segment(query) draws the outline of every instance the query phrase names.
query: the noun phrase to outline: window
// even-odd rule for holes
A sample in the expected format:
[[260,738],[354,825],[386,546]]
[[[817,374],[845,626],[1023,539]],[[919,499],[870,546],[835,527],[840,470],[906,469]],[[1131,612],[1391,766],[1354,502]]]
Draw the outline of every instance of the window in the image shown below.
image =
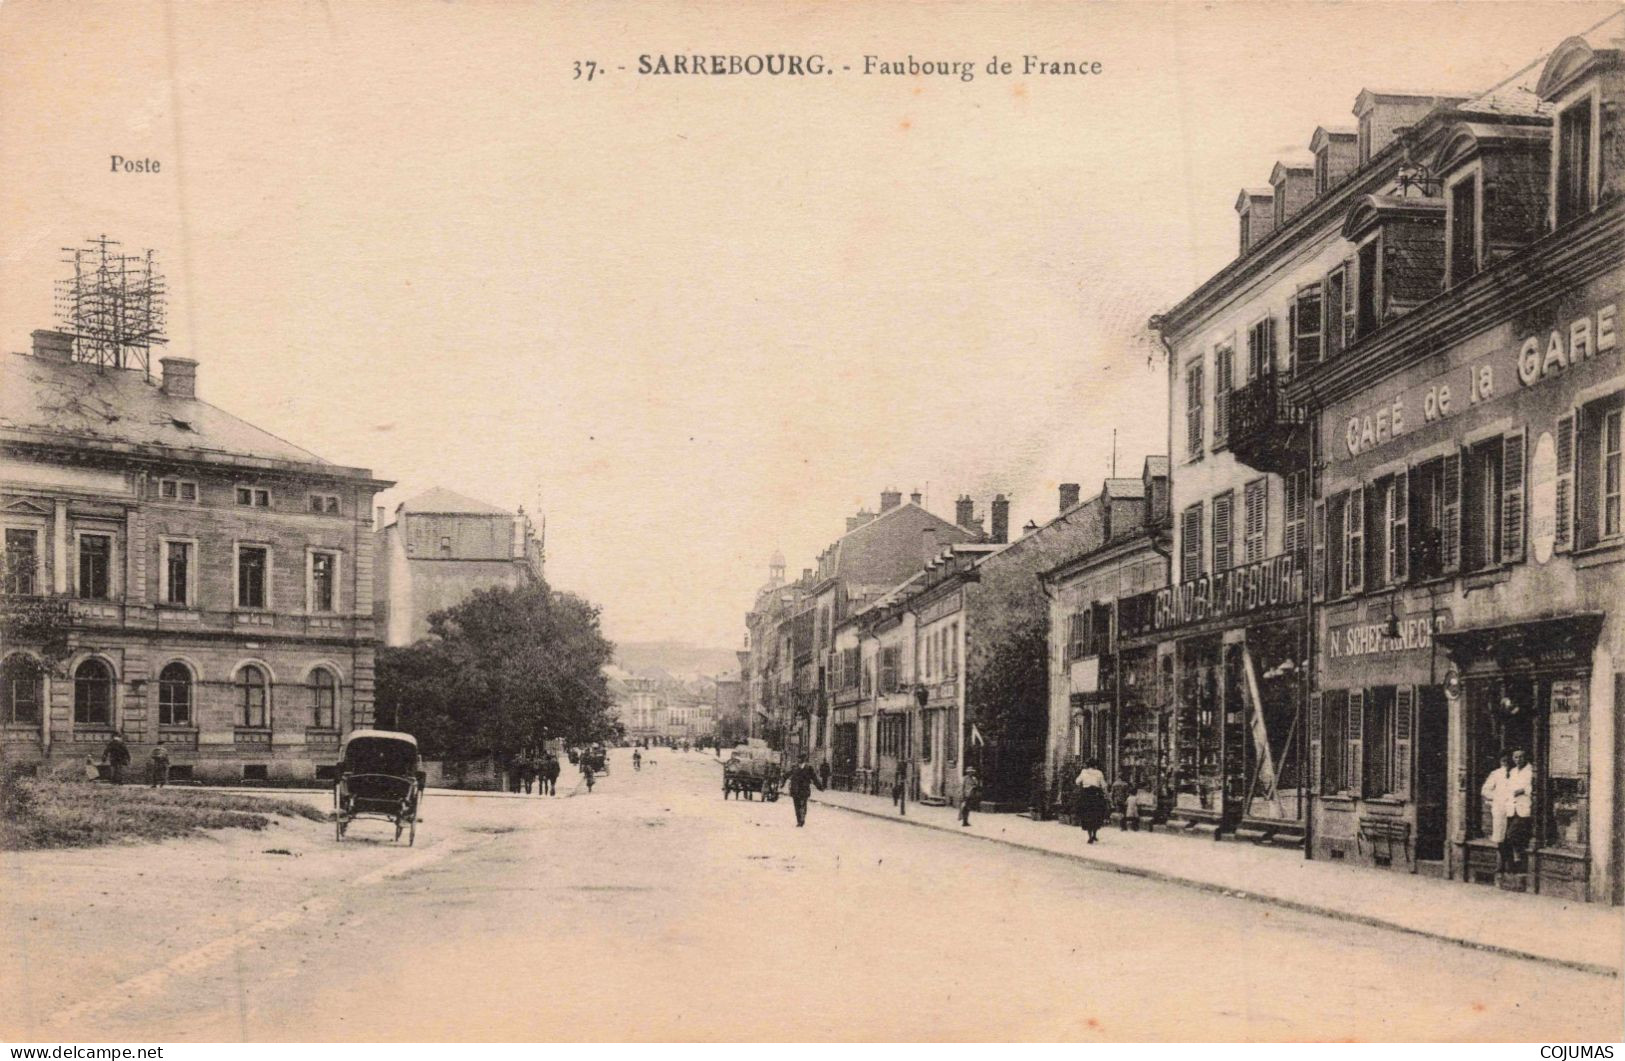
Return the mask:
[[0,706],[0,722],[11,724],[24,724],[37,725],[42,719],[43,687],[43,670],[35,660],[19,652],[6,658],[0,669],[0,697],[4,698]]
[[1408,579],[1410,563],[1408,477],[1404,472],[1380,479],[1371,492],[1371,506],[1368,535],[1370,546],[1368,566],[1372,586],[1402,584]]
[[238,713],[238,725],[247,728],[269,728],[269,685],[264,671],[257,665],[247,664],[239,669],[236,685]]
[[239,486],[236,490],[236,500],[238,505],[253,507],[268,508],[270,504],[270,495],[268,490],[264,489]]
[[195,503],[199,498],[198,485],[195,481],[172,478],[163,478],[158,481],[159,495],[161,500]]
[[1365,562],[1365,508],[1363,487],[1356,487],[1346,495],[1342,506],[1343,522],[1343,535],[1342,554],[1343,566],[1341,591],[1348,594],[1357,593],[1364,589]]
[[1234,344],[1229,339],[1215,346],[1214,409],[1213,445],[1217,449],[1225,443],[1228,432],[1229,401],[1233,385]]
[[1246,484],[1244,491],[1244,556],[1246,564],[1264,560],[1267,543],[1267,480],[1261,477]]
[[1395,686],[1387,686],[1364,690],[1364,716],[1362,728],[1363,766],[1362,791],[1365,796],[1385,796],[1395,791],[1394,723],[1395,719]]
[[1275,323],[1273,317],[1267,317],[1250,326],[1248,334],[1248,351],[1247,378],[1249,382],[1272,372],[1275,366]]
[[339,499],[336,495],[311,494],[309,498],[310,510],[314,514],[337,515],[341,513]]
[[112,671],[106,663],[95,659],[88,659],[79,664],[74,673],[74,720],[77,725],[112,725],[113,680]]
[[1373,134],[1372,123],[1372,116],[1369,112],[1358,119],[1358,135],[1357,139],[1358,151],[1358,164],[1363,167],[1371,159]]
[[1327,690],[1323,695],[1321,711],[1321,792],[1338,793],[1346,791],[1350,786],[1349,761],[1349,695],[1347,690]]
[[25,595],[35,595],[37,588],[38,560],[38,532],[31,529],[7,528],[5,532],[4,581],[4,592],[8,594]]
[[1307,470],[1301,470],[1289,473],[1283,477],[1284,495],[1283,514],[1284,518],[1283,535],[1283,551],[1289,555],[1308,549],[1307,524],[1309,496]]
[[110,598],[112,539],[110,535],[82,533],[78,537],[78,596],[85,599],[104,600]]
[[1200,458],[1203,451],[1202,421],[1203,417],[1203,364],[1198,360],[1190,363],[1186,370],[1187,409],[1186,414],[1187,440],[1187,456],[1192,459]]
[[1212,566],[1215,573],[1228,570],[1235,564],[1233,515],[1234,491],[1227,491],[1213,498],[1212,509]]
[[190,726],[193,719],[193,680],[191,671],[186,665],[177,661],[169,663],[160,671],[158,687],[159,707],[159,724],[165,726]]
[[1448,285],[1459,284],[1476,274],[1479,268],[1478,225],[1478,174],[1473,173],[1451,186],[1447,201],[1447,226],[1449,230]]
[[267,593],[270,558],[268,546],[238,546],[237,557],[237,606],[241,608],[267,608]]
[[1369,240],[1358,249],[1358,292],[1356,312],[1356,336],[1363,337],[1375,330],[1380,322],[1380,294],[1379,289],[1380,237]]
[[[1578,414],[1578,443],[1573,442],[1575,414],[1558,421],[1558,498],[1559,542],[1567,546],[1572,539],[1581,549],[1625,536],[1625,514],[1622,510],[1622,426],[1622,414],[1625,410],[1625,394],[1615,394],[1584,407]],[[1577,511],[1569,515],[1570,497],[1576,494]],[[1574,466],[1576,453],[1579,457],[1577,475]]]
[[1500,559],[1502,523],[1502,439],[1497,437],[1467,449],[1464,463],[1462,487],[1462,558],[1465,570],[1472,571],[1482,570],[1498,563]]
[[897,645],[881,649],[880,681],[881,679],[880,694],[885,695],[897,692],[900,686],[900,649]]
[[1459,523],[1459,457],[1453,454],[1447,457],[1433,460],[1411,469],[1408,486],[1409,501],[1408,528],[1410,555],[1409,571],[1414,577],[1425,580],[1439,577],[1454,569],[1458,552],[1456,540]]
[[309,681],[312,709],[311,727],[318,729],[336,729],[336,709],[338,682],[332,671],[324,667],[317,667],[311,673]]
[[1346,345],[1347,315],[1345,311],[1348,297],[1347,282],[1347,268],[1342,266],[1329,272],[1324,282],[1322,305],[1323,360],[1330,360],[1340,355]]
[[191,581],[193,570],[192,557],[195,546],[188,541],[161,540],[162,565],[161,570],[162,585],[161,589],[162,601],[167,604],[183,606],[192,603]]
[[1202,512],[1203,503],[1199,502],[1186,508],[1182,514],[1181,529],[1181,561],[1182,565],[1181,579],[1186,580],[1198,577],[1203,573]]
[[1324,148],[1315,154],[1314,169],[1315,192],[1316,196],[1323,195],[1329,188],[1329,148]]
[[934,727],[932,723],[930,714],[922,714],[921,719],[922,723],[920,737],[920,761],[929,763],[933,757],[933,733]]
[[1569,107],[1560,114],[1557,126],[1558,133],[1555,199],[1556,224],[1560,227],[1590,211],[1592,202],[1591,157],[1592,122],[1592,100],[1588,98]]
[[316,612],[332,612],[336,610],[336,592],[338,555],[332,552],[314,551],[310,553],[309,568],[309,610]]
[[1300,288],[1292,305],[1290,328],[1292,337],[1289,353],[1291,360],[1289,371],[1298,371],[1318,363],[1321,357],[1323,318],[1321,286],[1319,282]]

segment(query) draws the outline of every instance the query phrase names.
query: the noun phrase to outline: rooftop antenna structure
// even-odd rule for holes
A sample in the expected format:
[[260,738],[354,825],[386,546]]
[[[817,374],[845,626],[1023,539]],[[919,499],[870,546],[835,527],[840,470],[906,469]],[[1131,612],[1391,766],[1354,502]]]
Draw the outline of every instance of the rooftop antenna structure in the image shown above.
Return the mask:
[[1111,477],[1117,478],[1117,429],[1113,427],[1112,432],[1111,471]]
[[120,243],[103,235],[79,247],[63,248],[64,263],[72,268],[72,276],[57,282],[55,300],[60,327],[74,338],[73,361],[104,367],[138,369],[150,378],[151,346],[165,344],[167,286],[156,261],[155,252],[150,249],[141,254],[122,254]]

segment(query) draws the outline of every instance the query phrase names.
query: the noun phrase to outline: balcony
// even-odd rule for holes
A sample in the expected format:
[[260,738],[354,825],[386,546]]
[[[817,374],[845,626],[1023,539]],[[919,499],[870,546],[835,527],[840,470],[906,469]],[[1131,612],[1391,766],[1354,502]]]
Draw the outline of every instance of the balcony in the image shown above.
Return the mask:
[[1281,474],[1306,468],[1309,457],[1309,428],[1306,411],[1287,402],[1284,393],[1284,380],[1275,373],[1257,378],[1229,396],[1227,444],[1238,460],[1257,470]]

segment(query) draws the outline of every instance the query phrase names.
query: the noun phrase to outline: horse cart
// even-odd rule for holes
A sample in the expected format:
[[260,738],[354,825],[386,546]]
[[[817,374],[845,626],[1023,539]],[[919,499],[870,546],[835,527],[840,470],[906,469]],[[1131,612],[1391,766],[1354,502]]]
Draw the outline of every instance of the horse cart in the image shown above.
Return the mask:
[[763,749],[759,751],[746,746],[739,746],[724,765],[723,794],[725,799],[731,797],[753,799],[759,793],[764,801],[775,801],[779,794],[779,787],[782,779],[779,764]]
[[342,841],[350,823],[363,818],[387,821],[395,826],[395,841],[406,835],[410,847],[415,841],[415,830],[424,782],[416,739],[409,734],[379,730],[357,730],[347,736],[341,746],[341,758],[334,787],[334,814],[336,839]]

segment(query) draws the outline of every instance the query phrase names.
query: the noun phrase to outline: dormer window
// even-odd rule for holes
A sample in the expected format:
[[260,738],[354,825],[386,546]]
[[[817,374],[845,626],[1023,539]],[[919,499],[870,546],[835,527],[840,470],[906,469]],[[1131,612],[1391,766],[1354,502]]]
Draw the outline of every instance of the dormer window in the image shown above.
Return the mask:
[[1359,117],[1358,132],[1358,164],[1363,167],[1370,160],[1372,152],[1372,115],[1368,113]]
[[1560,112],[1557,124],[1556,167],[1556,225],[1560,227],[1589,212],[1595,199],[1592,168],[1593,100],[1587,96]]
[[1316,153],[1314,167],[1315,193],[1317,197],[1325,193],[1329,186],[1329,159],[1325,150]]
[[1447,286],[1454,286],[1476,275],[1480,267],[1480,243],[1479,174],[1475,171],[1468,174],[1449,187],[1447,198],[1447,227],[1449,234],[1449,253],[1447,267]]

